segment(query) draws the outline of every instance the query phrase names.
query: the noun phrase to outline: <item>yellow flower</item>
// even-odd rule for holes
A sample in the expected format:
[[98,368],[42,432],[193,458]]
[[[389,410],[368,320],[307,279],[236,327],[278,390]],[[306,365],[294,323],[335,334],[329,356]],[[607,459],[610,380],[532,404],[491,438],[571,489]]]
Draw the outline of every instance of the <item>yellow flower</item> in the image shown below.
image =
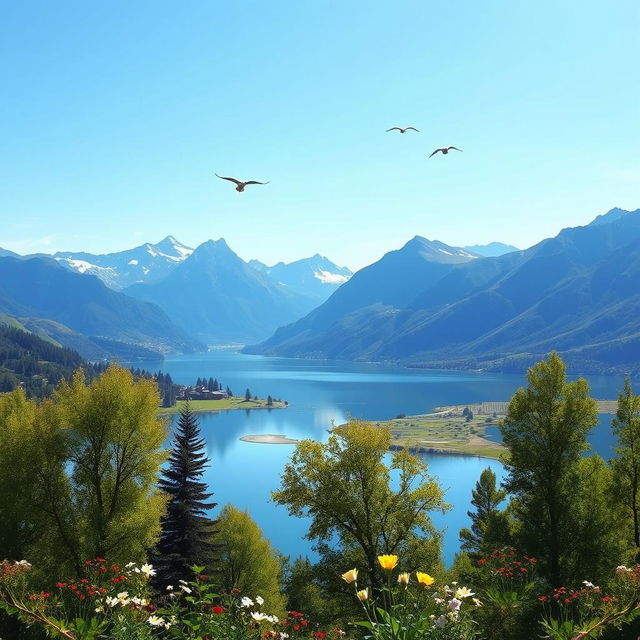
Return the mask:
[[431,586],[435,580],[433,577],[426,573],[420,572],[416,572],[416,576],[419,584],[425,587]]
[[355,568],[348,571],[341,576],[344,581],[349,584],[353,583],[353,582],[357,581],[358,572],[359,571]]
[[410,574],[408,573],[400,573],[397,578],[397,582],[402,585],[408,585],[408,584],[410,580]]
[[389,570],[389,571],[394,569],[398,562],[398,555],[381,555],[377,557],[381,567],[385,570]]
[[366,601],[368,598],[368,588],[363,589],[357,592],[357,596],[360,601]]

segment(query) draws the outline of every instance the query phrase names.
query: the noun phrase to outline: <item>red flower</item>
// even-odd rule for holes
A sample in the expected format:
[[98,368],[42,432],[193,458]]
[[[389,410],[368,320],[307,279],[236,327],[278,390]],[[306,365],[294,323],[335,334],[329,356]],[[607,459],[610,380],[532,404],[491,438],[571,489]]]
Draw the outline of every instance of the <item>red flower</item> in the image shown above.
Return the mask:
[[104,563],[106,559],[99,557],[95,559],[96,561],[96,562],[100,563]]
[[565,604],[567,604],[571,603],[571,599],[569,598],[565,598],[564,601]]
[[67,583],[63,582],[57,582],[55,586],[58,588],[63,588],[67,586]]
[[207,580],[207,576],[203,574],[201,574],[197,576],[198,580],[202,581],[206,581]]
[[538,597],[538,600],[543,602],[547,600],[547,596],[543,596],[545,595]]
[[612,601],[613,599],[613,598],[609,596],[606,596],[602,598],[602,602],[607,603]]
[[212,607],[212,612],[216,614],[221,614],[225,612],[225,608],[219,605],[217,605]]
[[91,560],[86,560],[85,562],[85,566],[91,566],[92,562]]
[[316,638],[323,639],[326,637],[326,633],[324,632],[316,631],[311,635]]
[[293,626],[294,630],[298,631],[300,629],[300,625],[297,624]]

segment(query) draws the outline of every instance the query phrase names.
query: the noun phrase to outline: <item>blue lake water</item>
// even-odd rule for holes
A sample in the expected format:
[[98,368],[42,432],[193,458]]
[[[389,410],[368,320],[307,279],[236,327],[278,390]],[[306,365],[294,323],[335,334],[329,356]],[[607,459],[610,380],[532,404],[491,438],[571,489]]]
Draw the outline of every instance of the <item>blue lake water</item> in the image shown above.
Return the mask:
[[[332,422],[339,424],[352,417],[375,420],[392,418],[399,414],[429,413],[435,406],[506,400],[526,381],[524,376],[510,374],[425,371],[378,364],[262,357],[221,350],[170,358],[162,362],[135,363],[142,368],[170,373],[176,383],[193,384],[198,377],[215,377],[239,396],[248,387],[253,395],[278,397],[291,403],[288,409],[242,411],[238,410],[198,415],[211,463],[205,477],[220,507],[229,502],[248,511],[277,549],[288,556],[307,555],[313,559],[312,543],[304,538],[308,525],[308,520],[289,517],[285,509],[270,502],[270,492],[278,487],[281,473],[295,445],[273,445],[242,442],[239,437],[249,434],[282,434],[292,438],[326,440]],[[505,471],[499,462],[476,457],[430,455],[424,457],[430,472],[446,490],[446,500],[453,508],[445,514],[432,514],[433,522],[444,531],[444,558],[449,564],[457,550],[459,528],[469,525],[467,514],[472,490],[482,470],[490,466],[501,480]],[[601,416],[601,421],[590,437],[593,449],[605,457],[609,457],[613,440],[609,427],[612,416]],[[593,397],[604,399],[615,399],[623,381],[622,377],[589,377]],[[499,432],[493,430],[492,437],[499,438]]]

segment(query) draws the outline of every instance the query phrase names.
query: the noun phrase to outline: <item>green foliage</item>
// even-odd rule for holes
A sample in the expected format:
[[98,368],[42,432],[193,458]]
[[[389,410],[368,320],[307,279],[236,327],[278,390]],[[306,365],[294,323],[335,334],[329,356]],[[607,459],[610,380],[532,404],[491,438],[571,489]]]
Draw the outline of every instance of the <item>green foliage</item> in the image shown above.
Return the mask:
[[216,567],[216,580],[227,593],[236,588],[250,597],[261,596],[264,600],[266,609],[281,616],[286,608],[285,599],[280,592],[280,585],[282,577],[282,559],[258,526],[246,511],[241,511],[231,505],[226,505],[222,511],[218,523],[218,531],[214,538],[220,549],[220,559]]
[[475,512],[467,512],[472,522],[470,529],[466,528],[460,530],[461,550],[474,552],[485,551],[509,544],[509,524],[505,513],[499,511],[498,507],[506,497],[506,491],[496,487],[496,475],[490,468],[486,468],[482,473],[472,493],[472,498],[471,502],[476,508]]
[[575,548],[572,534],[578,524],[575,502],[576,482],[582,481],[577,473],[581,456],[588,448],[586,436],[597,423],[597,409],[595,401],[588,396],[588,383],[583,378],[567,384],[565,365],[556,353],[528,370],[528,386],[517,391],[510,401],[506,417],[501,427],[504,443],[511,453],[506,465],[509,474],[504,486],[514,497],[514,513],[520,525],[519,536],[524,549],[542,559],[542,571],[552,584],[558,585],[570,578],[576,567],[588,564],[589,558],[582,555],[581,550]]
[[83,558],[110,555],[115,561],[144,558],[147,549],[154,543],[159,530],[159,520],[165,502],[155,486],[158,471],[164,456],[161,446],[166,436],[164,424],[155,417],[159,400],[154,382],[143,380],[136,382],[127,370],[112,366],[88,385],[82,371],[76,372],[71,383],[62,382],[52,399],[38,405],[26,400],[20,391],[0,398],[0,486],[6,489],[0,496],[0,513],[7,514],[0,523],[0,537],[12,541],[11,551],[14,558],[29,556],[47,570],[72,570],[79,574]]
[[[290,462],[285,466],[280,489],[272,494],[275,502],[287,506],[290,515],[311,517],[311,523],[307,537],[321,544],[331,541],[333,547],[359,555],[360,565],[366,567],[369,582],[376,589],[382,585],[376,559],[377,555],[394,553],[402,556],[407,570],[436,567],[439,562],[439,534],[434,528],[428,515],[429,511],[446,509],[441,488],[427,473],[427,467],[421,460],[405,451],[394,452],[389,467],[384,463],[391,437],[388,429],[380,429],[366,422],[352,421],[346,425],[335,427],[326,443],[305,440],[298,444]],[[390,473],[398,477],[397,490],[390,487]]]
[[636,548],[640,548],[640,400],[640,396],[633,393],[632,387],[628,377],[624,382],[624,387],[618,397],[618,408],[616,416],[612,422],[612,430],[617,439],[616,457],[610,462],[616,478],[615,489],[616,496],[633,522],[633,542]]

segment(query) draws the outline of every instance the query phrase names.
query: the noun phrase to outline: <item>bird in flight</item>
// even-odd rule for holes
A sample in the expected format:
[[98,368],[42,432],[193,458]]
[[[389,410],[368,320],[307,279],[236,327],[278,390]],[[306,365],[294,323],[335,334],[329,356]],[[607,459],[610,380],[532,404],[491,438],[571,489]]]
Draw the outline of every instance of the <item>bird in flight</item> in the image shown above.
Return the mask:
[[408,130],[413,130],[417,132],[420,131],[414,127],[410,126],[404,128],[398,127],[393,127],[385,131],[389,132],[395,130],[401,131],[399,132],[403,134]]
[[448,154],[451,149],[454,149],[462,152],[462,150],[454,146],[450,146],[443,148],[439,148],[435,150],[430,154],[429,158],[436,154],[436,153],[441,152],[445,155]]
[[248,181],[241,181],[236,179],[232,177],[228,177],[220,176],[219,174],[215,173],[216,176],[224,180],[232,182],[236,184],[235,190],[239,192],[243,192],[246,186],[255,184],[262,185],[270,183],[268,182],[261,182],[252,180]]

